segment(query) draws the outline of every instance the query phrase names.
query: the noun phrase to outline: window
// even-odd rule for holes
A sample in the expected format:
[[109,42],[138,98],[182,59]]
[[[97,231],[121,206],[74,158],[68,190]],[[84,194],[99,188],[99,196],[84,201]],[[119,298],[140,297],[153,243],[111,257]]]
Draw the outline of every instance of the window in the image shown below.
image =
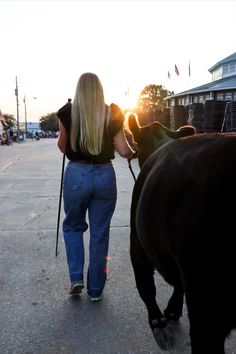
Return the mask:
[[222,76],[222,66],[213,71],[212,75],[212,79],[213,81],[216,80],[220,79]]
[[229,65],[228,64],[224,64],[223,67],[223,75],[224,75],[228,74],[229,70]]
[[199,103],[203,103],[204,99],[203,95],[199,96]]
[[223,94],[221,94],[223,93],[217,94],[217,98],[216,96],[217,100],[222,100],[223,102]]
[[231,101],[232,99],[232,93],[230,92],[231,93],[226,93],[225,96],[225,100],[227,101]]
[[194,96],[193,101],[194,103],[198,103],[198,96]]
[[236,72],[236,63],[230,63],[230,73]]
[[192,96],[188,95],[190,96],[187,96],[186,104],[191,104],[192,102]]
[[219,68],[215,70],[212,75],[213,80],[216,80],[220,78],[221,76],[221,72],[222,70],[223,69]]

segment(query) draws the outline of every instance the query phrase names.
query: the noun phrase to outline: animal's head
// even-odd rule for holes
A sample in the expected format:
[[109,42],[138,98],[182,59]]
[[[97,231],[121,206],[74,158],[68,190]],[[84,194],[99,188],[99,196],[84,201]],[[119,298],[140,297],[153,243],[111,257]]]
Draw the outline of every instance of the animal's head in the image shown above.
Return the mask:
[[157,121],[155,121],[149,124],[144,126],[140,126],[137,117],[132,114],[128,118],[128,126],[131,131],[138,146],[138,157],[140,169],[143,164],[149,156],[151,154],[156,150],[166,143],[179,138],[186,136],[195,134],[196,130],[193,126],[187,125],[181,127],[176,131],[169,129]]

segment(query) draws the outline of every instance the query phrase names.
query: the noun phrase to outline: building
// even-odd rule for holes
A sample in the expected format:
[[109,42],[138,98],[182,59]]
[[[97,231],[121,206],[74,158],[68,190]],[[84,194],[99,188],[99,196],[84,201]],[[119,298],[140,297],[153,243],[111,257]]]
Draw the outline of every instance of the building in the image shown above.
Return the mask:
[[[40,123],[38,122],[27,122],[27,138],[30,138],[35,135],[36,132],[41,133]],[[19,140],[22,140],[26,138],[25,135],[25,128],[26,130],[25,122],[21,121],[19,123]],[[15,127],[14,130],[15,134],[17,134],[17,127]]]
[[209,70],[212,76],[212,81],[208,83],[183,92],[175,94],[165,98],[167,106],[170,111],[170,127],[175,130],[185,123],[194,125],[198,132],[212,132],[210,131],[222,132],[226,131],[229,132],[236,131],[236,52],[213,65]]
[[[27,122],[27,132],[32,133],[35,135],[36,132],[40,133],[41,132],[40,123],[38,122]],[[25,127],[25,123],[21,123],[24,125]]]
[[194,103],[202,103],[208,100],[232,101],[236,101],[236,52],[218,62],[209,69],[209,71],[212,75],[212,80],[211,82],[197,87],[180,93],[175,94],[166,98],[168,108],[169,107],[180,105],[188,105]]

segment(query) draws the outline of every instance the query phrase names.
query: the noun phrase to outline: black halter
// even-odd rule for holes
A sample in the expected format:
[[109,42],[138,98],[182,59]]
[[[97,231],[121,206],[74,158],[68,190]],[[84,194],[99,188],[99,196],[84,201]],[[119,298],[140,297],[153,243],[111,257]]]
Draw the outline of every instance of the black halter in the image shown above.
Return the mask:
[[127,159],[129,168],[133,177],[135,182],[136,182],[136,178],[131,165],[131,160]]

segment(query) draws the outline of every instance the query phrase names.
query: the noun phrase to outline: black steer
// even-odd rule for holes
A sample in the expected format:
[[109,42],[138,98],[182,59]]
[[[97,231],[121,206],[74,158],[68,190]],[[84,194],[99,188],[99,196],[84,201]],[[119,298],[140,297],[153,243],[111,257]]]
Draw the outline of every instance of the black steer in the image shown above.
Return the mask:
[[[169,320],[178,320],[182,314],[183,298],[185,294],[190,324],[191,349],[193,354],[224,354],[224,346],[225,338],[236,325],[236,292],[234,282],[236,271],[234,225],[235,211],[232,204],[236,199],[236,135],[232,134],[211,133],[199,134],[174,140],[185,134],[191,134],[191,127],[180,128],[177,132],[172,132],[156,122],[144,127],[139,126],[133,116],[129,118],[129,126],[139,147],[139,159],[141,170],[134,187],[131,208],[131,238],[130,253],[138,291],[147,308],[150,326],[157,342],[161,349],[168,350],[173,348],[175,341],[173,333],[168,323]],[[173,293],[163,314],[156,303],[156,290],[153,276],[155,268],[168,283],[174,287]]]

